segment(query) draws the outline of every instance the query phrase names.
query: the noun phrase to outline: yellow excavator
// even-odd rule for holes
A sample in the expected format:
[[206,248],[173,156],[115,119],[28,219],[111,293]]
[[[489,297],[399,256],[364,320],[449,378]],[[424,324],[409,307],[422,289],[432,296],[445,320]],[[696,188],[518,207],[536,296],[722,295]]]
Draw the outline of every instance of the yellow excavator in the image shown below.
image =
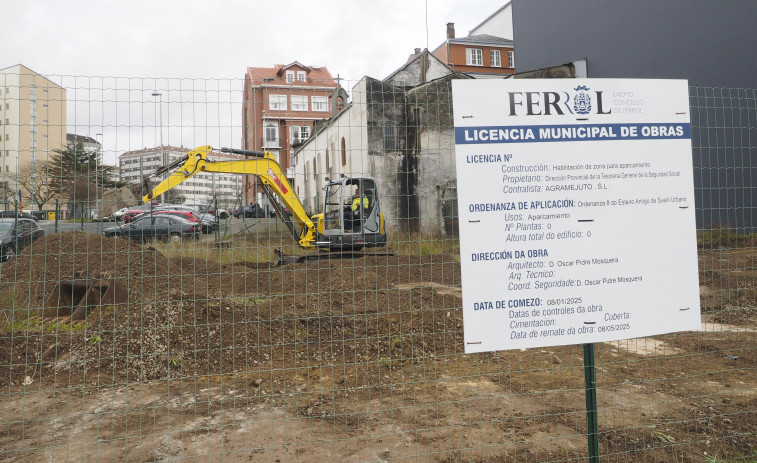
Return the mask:
[[215,161],[208,158],[213,148],[207,144],[189,151],[187,155],[157,169],[152,176],[174,171],[142,199],[147,203],[200,172],[214,172],[257,176],[263,189],[281,220],[287,225],[298,245],[307,250],[355,251],[367,247],[382,247],[387,241],[384,217],[380,209],[378,183],[371,177],[341,177],[337,179],[327,179],[323,195],[322,212],[309,216],[272,153],[221,147],[220,152],[246,156],[252,159]]

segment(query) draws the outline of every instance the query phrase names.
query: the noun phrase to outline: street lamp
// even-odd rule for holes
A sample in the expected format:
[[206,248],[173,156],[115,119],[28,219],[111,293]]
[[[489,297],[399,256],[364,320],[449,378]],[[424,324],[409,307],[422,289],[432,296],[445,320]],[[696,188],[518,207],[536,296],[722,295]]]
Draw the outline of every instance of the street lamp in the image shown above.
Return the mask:
[[[159,127],[160,131],[160,145],[162,165],[165,166],[168,164],[167,153],[163,150],[162,131],[162,93],[156,92],[151,93],[153,97],[158,97],[159,99],[158,105],[159,103],[160,125]],[[165,203],[165,195],[161,195],[161,202]]]
[[[162,133],[162,93],[157,92],[153,92],[151,96],[158,97],[159,97],[159,103],[158,101],[159,106],[160,122],[160,141],[161,151],[163,150]],[[164,158],[164,160],[164,166],[166,163]]]

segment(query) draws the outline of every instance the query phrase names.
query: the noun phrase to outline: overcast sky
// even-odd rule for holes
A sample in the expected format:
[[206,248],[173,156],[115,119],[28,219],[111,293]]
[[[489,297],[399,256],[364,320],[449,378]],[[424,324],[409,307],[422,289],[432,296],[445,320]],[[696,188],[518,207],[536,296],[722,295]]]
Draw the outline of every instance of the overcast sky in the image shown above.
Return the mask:
[[[103,139],[104,150],[115,163],[115,156],[124,150],[151,145],[158,137],[155,130],[156,98],[150,95],[157,89],[161,92],[165,143],[191,145],[226,143],[239,146],[239,119],[241,96],[236,92],[248,66],[268,67],[298,61],[306,65],[326,66],[334,76],[341,75],[349,87],[365,75],[381,79],[403,64],[416,47],[434,49],[446,39],[446,24],[454,21],[459,38],[505,4],[507,0],[294,0],[267,2],[255,0],[133,0],[125,1],[86,0],[31,0],[4,2],[3,31],[7,40],[1,54],[0,68],[22,64],[68,88],[68,130]],[[198,135],[196,128],[202,124],[224,126]],[[110,102],[114,99],[132,103],[126,109]],[[223,113],[217,125],[207,114]],[[177,106],[188,101],[194,102],[194,109]],[[196,106],[207,101],[213,106]],[[196,126],[189,132],[186,125]],[[198,112],[206,115],[197,119]]]

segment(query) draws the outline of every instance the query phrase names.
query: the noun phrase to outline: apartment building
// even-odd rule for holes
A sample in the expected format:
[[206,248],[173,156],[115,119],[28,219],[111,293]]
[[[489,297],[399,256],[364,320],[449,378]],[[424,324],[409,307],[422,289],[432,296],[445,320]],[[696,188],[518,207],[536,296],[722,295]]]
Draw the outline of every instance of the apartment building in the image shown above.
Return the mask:
[[[238,204],[242,190],[243,180],[242,175],[202,172],[197,174],[173,189],[177,193],[182,195],[187,203],[196,204],[212,204],[215,197],[220,207],[231,208]],[[140,185],[144,176],[153,174],[155,170],[164,165],[163,160],[165,155],[169,163],[186,156],[190,149],[183,147],[163,146],[125,152],[120,155],[118,169],[120,181]],[[207,159],[211,161],[239,160],[240,156],[217,152],[211,152]],[[155,182],[162,181],[164,177],[158,178],[151,178]]]
[[[298,146],[309,138],[317,122],[330,118],[332,114],[340,110],[347,102],[347,94],[341,88],[326,67],[306,66],[296,61],[286,65],[276,65],[272,68],[262,67],[249,67],[246,72],[243,99],[243,148],[249,150],[269,151],[275,155],[287,177],[292,178],[292,148]],[[247,177],[245,199],[257,197],[258,188],[254,177]]]
[[17,175],[26,164],[46,161],[53,150],[66,149],[66,90],[54,82],[20,64],[0,70],[0,168],[4,189],[14,191],[18,189]]

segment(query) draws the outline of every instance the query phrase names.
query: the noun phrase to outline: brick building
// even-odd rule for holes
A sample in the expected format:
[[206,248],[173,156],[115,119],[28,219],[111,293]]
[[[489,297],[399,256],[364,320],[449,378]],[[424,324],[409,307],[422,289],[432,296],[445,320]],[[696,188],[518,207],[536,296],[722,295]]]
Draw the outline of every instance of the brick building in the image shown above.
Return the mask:
[[515,72],[514,51],[513,40],[487,34],[469,35],[465,37],[456,38],[454,23],[447,23],[447,39],[438,47],[432,53],[454,71],[464,73],[476,78],[499,77],[513,74]]
[[[309,138],[316,123],[327,119],[346,104],[348,98],[326,67],[306,66],[296,61],[286,65],[277,65],[272,68],[258,67],[248,67],[245,77],[243,100],[243,149],[269,151],[274,154],[285,173],[291,178],[291,159],[292,147],[298,146]],[[245,179],[245,201],[258,197],[256,179],[253,175]]]

